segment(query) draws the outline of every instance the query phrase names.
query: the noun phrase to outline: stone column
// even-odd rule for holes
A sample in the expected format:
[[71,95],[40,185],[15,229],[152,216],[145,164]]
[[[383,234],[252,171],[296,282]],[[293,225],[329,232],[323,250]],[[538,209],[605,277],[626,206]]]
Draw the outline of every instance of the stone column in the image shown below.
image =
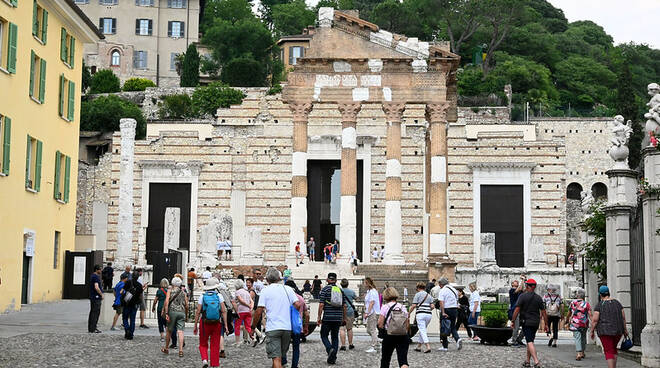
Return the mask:
[[637,172],[627,169],[616,169],[605,172],[609,178],[607,205],[604,209],[606,215],[607,273],[607,282],[613,297],[620,301],[624,308],[629,324],[631,319],[631,295],[630,272],[630,216],[637,203]]
[[121,134],[120,145],[120,168],[119,191],[119,204],[117,243],[117,249],[115,257],[115,266],[122,267],[135,262],[133,255],[133,218],[134,214],[133,201],[134,173],[134,156],[135,136],[136,120],[129,118],[120,119],[120,130]]
[[450,106],[448,102],[443,103],[431,103],[426,105],[426,112],[430,133],[430,140],[431,172],[429,194],[429,207],[430,211],[429,226],[429,260],[434,261],[448,259],[447,248],[447,135],[447,112]]
[[357,115],[361,109],[361,104],[359,103],[339,103],[338,108],[342,116],[342,140],[341,163],[341,190],[340,225],[340,253],[350,257],[351,251],[356,251],[356,235],[357,217],[356,206],[357,184],[357,161],[356,156],[357,148],[356,137],[357,139],[356,128]]
[[295,258],[295,245],[298,241],[302,243],[306,241],[307,224],[307,161],[308,131],[307,127],[308,121],[308,116],[312,109],[312,104],[309,102],[301,102],[296,101],[288,103],[293,115],[293,140],[291,206],[290,221],[290,242],[287,253],[287,258]]
[[402,252],[402,228],[401,205],[402,188],[401,183],[401,123],[403,111],[405,110],[405,103],[383,103],[382,109],[385,113],[387,121],[386,172],[386,201],[385,224],[385,262],[391,264],[404,264],[404,259]]
[[[643,199],[645,275],[646,317],[647,323],[641,334],[642,355],[641,362],[644,367],[660,367],[660,236],[656,232],[660,227],[660,201],[657,194],[653,195],[646,194]],[[660,152],[653,148],[647,148],[643,150],[644,159],[645,177],[651,187],[660,188]]]

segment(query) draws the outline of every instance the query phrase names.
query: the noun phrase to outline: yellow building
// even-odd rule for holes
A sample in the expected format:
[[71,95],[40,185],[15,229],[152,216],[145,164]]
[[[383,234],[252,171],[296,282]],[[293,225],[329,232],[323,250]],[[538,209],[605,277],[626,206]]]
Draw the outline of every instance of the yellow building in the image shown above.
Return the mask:
[[64,252],[74,248],[80,107],[83,44],[95,42],[102,38],[97,28],[71,0],[0,0],[0,265],[0,313],[20,309],[22,304],[56,300],[62,297],[64,267],[63,262]]

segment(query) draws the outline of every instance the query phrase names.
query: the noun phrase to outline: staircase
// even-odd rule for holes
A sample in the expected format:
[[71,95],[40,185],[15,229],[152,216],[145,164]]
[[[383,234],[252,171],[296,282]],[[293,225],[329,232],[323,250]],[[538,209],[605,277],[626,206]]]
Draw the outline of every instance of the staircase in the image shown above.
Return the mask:
[[[357,274],[366,277],[371,277],[380,293],[386,285],[393,287],[399,292],[401,302],[404,298],[404,287],[408,292],[408,299],[412,299],[416,291],[416,284],[420,281],[428,282],[428,268],[424,265],[413,264],[405,265],[370,264],[366,265],[361,265],[358,267]],[[360,286],[360,296],[363,297],[366,291],[362,283]]]

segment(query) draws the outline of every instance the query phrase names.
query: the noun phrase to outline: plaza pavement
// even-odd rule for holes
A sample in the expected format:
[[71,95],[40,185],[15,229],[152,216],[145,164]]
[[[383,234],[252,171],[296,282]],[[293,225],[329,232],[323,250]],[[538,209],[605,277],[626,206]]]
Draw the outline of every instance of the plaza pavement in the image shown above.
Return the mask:
[[[86,325],[89,303],[86,299],[25,306],[22,311],[0,316],[0,367],[151,367],[201,367],[197,344],[197,337],[192,336],[192,323],[186,325],[186,338],[185,357],[179,358],[174,351],[167,357],[159,351],[158,330],[153,321],[148,321],[150,329],[137,329],[134,341],[124,341],[122,331],[108,331],[109,326],[98,326],[105,332],[101,334],[87,334]],[[435,350],[440,346],[438,336],[431,336],[433,352],[429,354],[419,353],[409,350],[410,367],[519,367],[525,355],[525,348],[487,346],[468,341],[460,352],[456,351],[454,344],[450,344],[450,352],[442,353]],[[537,339],[540,357],[545,367],[604,367],[605,363],[603,356],[595,346],[589,346],[586,360],[580,362],[574,361],[574,348],[572,336],[565,332],[561,334],[558,348],[548,348],[546,334],[539,334]],[[232,337],[226,349],[228,358],[221,360],[221,367],[270,367],[263,344],[255,348],[246,346],[234,347]],[[356,350],[339,353],[337,367],[370,368],[379,366],[379,354],[365,354],[369,339],[363,329],[357,329],[355,340]],[[313,333],[301,347],[302,355],[300,367],[325,367],[325,355],[318,333]],[[620,357],[618,366],[625,368],[640,366],[636,363]],[[391,366],[396,367],[395,357]]]

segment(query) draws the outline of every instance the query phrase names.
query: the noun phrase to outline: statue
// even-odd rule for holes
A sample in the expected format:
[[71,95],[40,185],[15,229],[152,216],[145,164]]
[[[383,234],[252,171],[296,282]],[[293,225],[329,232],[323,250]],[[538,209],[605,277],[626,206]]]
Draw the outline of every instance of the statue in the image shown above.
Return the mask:
[[581,207],[583,215],[583,220],[587,218],[589,215],[591,211],[591,207],[594,202],[594,198],[592,196],[590,191],[582,191],[581,194]]
[[230,240],[232,237],[232,219],[230,215],[226,213],[219,214],[215,213],[209,215],[209,223],[200,229],[200,245],[198,253],[199,267],[212,266],[210,267],[215,268],[218,262],[217,253],[217,245],[218,241]]
[[620,115],[614,116],[614,126],[612,129],[614,136],[611,140],[612,146],[609,150],[609,155],[615,162],[615,169],[629,169],[627,162],[628,154],[629,156],[628,142],[632,133],[631,121],[629,119],[625,125],[624,122],[624,118]]
[[643,116],[647,119],[645,127],[646,132],[650,135],[651,131],[656,137],[660,132],[660,86],[656,83],[652,83],[647,86],[648,93],[651,97],[650,101],[646,104],[649,108],[648,112]]

